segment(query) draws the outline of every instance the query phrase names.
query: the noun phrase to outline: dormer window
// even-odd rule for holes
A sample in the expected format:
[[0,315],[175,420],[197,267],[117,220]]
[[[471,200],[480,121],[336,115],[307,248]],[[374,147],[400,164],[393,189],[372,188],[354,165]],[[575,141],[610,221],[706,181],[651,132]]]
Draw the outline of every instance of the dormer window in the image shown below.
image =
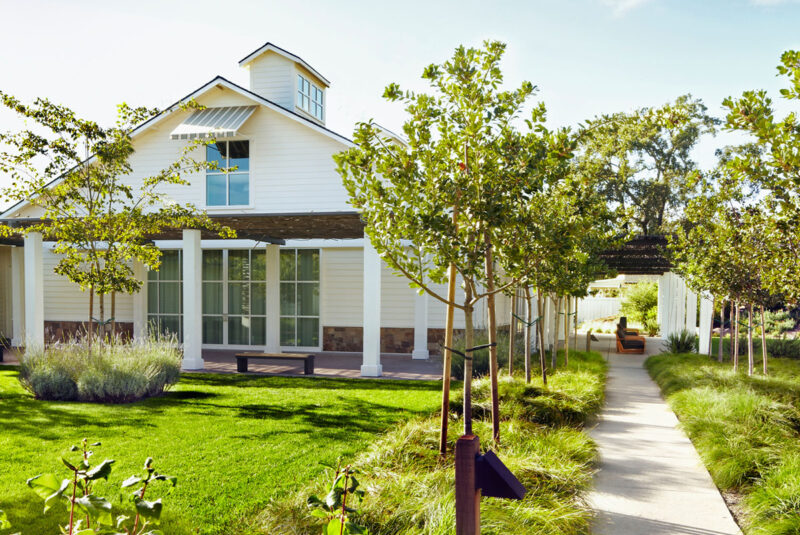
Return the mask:
[[321,121],[323,120],[324,108],[324,100],[323,90],[311,82],[302,75],[298,75],[297,107],[301,109]]

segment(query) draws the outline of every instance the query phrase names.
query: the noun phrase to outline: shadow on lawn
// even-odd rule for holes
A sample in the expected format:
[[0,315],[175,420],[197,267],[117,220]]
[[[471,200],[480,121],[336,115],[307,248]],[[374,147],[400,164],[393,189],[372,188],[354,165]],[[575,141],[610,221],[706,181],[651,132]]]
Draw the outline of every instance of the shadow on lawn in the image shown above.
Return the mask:
[[306,389],[329,389],[403,391],[411,390],[426,391],[436,391],[441,390],[441,381],[424,381],[373,379],[316,377],[295,377],[275,376],[191,373],[182,375],[179,384],[185,386],[197,385],[225,387],[225,386]]

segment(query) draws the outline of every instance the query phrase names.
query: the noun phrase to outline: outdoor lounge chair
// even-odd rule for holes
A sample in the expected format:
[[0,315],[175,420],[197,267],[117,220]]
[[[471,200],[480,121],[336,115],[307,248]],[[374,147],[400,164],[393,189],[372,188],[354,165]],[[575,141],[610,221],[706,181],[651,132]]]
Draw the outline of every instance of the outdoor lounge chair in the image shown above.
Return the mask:
[[646,342],[644,337],[627,333],[619,324],[616,334],[616,344],[618,353],[630,353],[643,354],[645,351]]

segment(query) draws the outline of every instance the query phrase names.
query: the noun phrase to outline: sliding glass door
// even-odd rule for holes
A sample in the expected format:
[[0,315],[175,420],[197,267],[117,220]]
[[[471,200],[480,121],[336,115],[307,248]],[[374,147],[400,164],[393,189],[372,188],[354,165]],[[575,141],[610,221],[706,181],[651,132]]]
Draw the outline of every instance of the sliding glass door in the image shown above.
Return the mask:
[[266,344],[266,253],[264,249],[252,249],[248,250],[203,250],[203,343],[219,345],[248,345],[261,346]]

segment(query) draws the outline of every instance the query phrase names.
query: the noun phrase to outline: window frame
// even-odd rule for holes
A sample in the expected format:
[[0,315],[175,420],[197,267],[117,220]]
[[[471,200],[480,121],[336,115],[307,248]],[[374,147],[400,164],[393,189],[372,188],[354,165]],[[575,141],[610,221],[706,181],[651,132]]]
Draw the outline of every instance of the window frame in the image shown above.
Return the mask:
[[[310,78],[298,72],[295,104],[296,108],[300,110],[309,116],[321,122],[325,121],[324,89],[310,80]],[[306,94],[303,90],[303,84],[308,84],[308,91]],[[302,104],[304,98],[308,103],[307,107]],[[319,108],[319,116],[314,112]],[[319,96],[318,100],[315,98]]]
[[[161,270],[149,270],[146,282],[147,286],[147,309],[146,313],[148,330],[153,329],[158,333],[162,334],[161,323],[161,317],[178,317],[179,332],[175,333],[179,342],[183,342],[184,321],[183,300],[183,253],[182,249],[164,249],[161,253],[170,252],[177,252],[178,262],[178,279],[168,279],[162,280],[161,275]],[[161,311],[161,282],[166,283],[177,283],[179,291],[178,313],[165,313]],[[152,289],[151,285],[154,285],[156,290],[154,296],[158,311],[154,312],[150,312],[150,301]],[[151,274],[155,274],[155,278],[151,279]]]
[[[292,284],[294,287],[294,314],[283,314],[279,306],[279,322],[285,318],[293,318],[295,321],[294,329],[295,333],[294,339],[298,341],[298,327],[297,320],[302,318],[313,319],[317,319],[318,324],[317,345],[313,346],[301,345],[285,345],[282,340],[278,340],[282,350],[298,350],[317,351],[321,350],[323,343],[323,323],[322,316],[323,302],[322,298],[323,258],[322,248],[312,247],[282,247],[279,252],[293,251],[295,258],[295,271],[293,280],[283,280],[280,268],[278,274],[279,278],[278,282],[281,288],[283,284]],[[303,315],[299,314],[298,298],[298,288],[299,284],[307,284],[316,282],[318,290],[318,311],[317,315]],[[300,250],[305,250],[316,251],[318,256],[318,277],[316,281],[303,279],[299,279],[299,267],[298,258]]]
[[[245,174],[238,171],[230,172],[223,172],[206,170],[203,183],[203,209],[213,211],[237,211],[254,208],[254,196],[255,196],[253,175],[254,173],[253,157],[255,144],[251,138],[243,138],[233,137],[220,140],[218,142],[230,143],[231,142],[248,142],[248,199],[247,204],[229,204],[230,200],[230,175]],[[212,205],[208,204],[208,180],[209,176],[225,176],[225,182],[226,204],[218,205]],[[230,155],[226,159],[227,164],[230,160]],[[208,157],[206,153],[206,163]]]

